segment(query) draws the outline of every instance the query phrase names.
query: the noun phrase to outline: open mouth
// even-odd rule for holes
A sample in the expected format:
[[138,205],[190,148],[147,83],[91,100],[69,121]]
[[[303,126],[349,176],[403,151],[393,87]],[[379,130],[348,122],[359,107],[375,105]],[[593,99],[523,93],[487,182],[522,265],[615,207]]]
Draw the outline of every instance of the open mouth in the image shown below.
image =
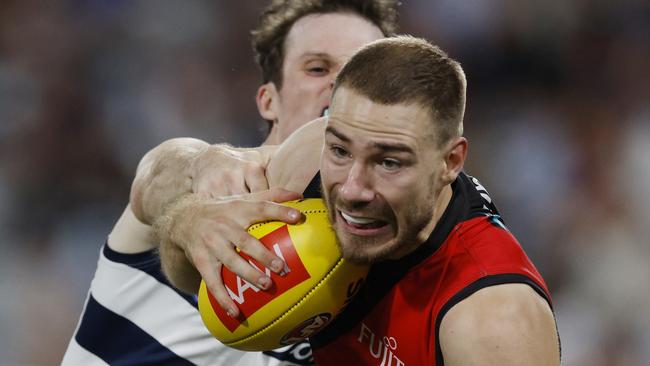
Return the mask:
[[328,116],[329,114],[329,106],[326,106],[322,111],[320,117]]
[[372,230],[379,229],[383,228],[387,226],[387,222],[377,219],[368,217],[356,216],[351,215],[346,213],[342,211],[339,211],[341,217],[346,224],[350,227],[359,230]]

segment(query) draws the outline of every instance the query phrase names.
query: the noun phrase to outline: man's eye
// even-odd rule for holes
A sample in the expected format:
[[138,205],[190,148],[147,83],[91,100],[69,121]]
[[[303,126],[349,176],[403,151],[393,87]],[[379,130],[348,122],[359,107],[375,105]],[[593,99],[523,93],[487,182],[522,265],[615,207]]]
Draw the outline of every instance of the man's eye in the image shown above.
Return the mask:
[[315,66],[314,67],[310,67],[307,69],[309,74],[313,76],[322,76],[327,75],[329,70],[325,67]]
[[331,145],[330,150],[335,157],[340,158],[344,158],[348,156],[348,151],[343,148],[339,146],[332,146]]
[[402,166],[401,162],[395,159],[390,158],[386,158],[381,160],[381,165],[384,169],[389,170],[394,170],[398,169]]

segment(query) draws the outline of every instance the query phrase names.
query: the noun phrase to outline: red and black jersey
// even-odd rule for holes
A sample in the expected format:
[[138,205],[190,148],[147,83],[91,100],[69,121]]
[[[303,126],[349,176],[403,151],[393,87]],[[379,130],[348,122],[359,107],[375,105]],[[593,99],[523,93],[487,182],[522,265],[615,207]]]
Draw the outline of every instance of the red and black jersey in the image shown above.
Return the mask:
[[452,185],[453,193],[450,203],[427,241],[415,251],[400,259],[386,261],[373,265],[365,283],[345,310],[326,328],[310,340],[317,365],[444,365],[438,337],[441,320],[450,308],[482,288],[507,283],[524,283],[529,285],[551,304],[551,299],[544,281],[515,238],[506,228],[486,191],[476,179],[461,173]]

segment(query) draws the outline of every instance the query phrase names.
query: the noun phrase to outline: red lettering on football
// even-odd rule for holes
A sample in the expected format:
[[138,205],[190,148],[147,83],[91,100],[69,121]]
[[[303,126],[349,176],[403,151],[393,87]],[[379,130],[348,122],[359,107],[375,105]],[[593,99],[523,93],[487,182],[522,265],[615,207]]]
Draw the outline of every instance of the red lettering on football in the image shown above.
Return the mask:
[[289,268],[290,272],[284,276],[280,276],[272,272],[243,252],[238,253],[257,268],[271,277],[274,285],[268,290],[262,290],[235,275],[223,265],[222,269],[222,277],[228,292],[240,309],[240,315],[236,318],[229,317],[208,290],[208,295],[210,303],[215,313],[227,328],[232,332],[242,323],[265,305],[282,294],[310,278],[309,274],[297,253],[289,233],[287,225],[284,225],[259,239],[266,248],[283,258]]

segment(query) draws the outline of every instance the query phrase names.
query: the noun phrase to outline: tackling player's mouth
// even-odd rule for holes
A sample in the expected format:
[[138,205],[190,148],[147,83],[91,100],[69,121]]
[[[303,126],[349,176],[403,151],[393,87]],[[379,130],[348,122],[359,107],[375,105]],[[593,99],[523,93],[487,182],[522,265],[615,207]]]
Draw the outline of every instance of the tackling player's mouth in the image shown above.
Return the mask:
[[320,117],[328,116],[329,114],[329,105],[323,108],[321,112]]
[[349,233],[360,236],[375,236],[388,233],[390,230],[390,226],[386,221],[376,218],[348,213],[337,209],[337,220],[342,228]]

